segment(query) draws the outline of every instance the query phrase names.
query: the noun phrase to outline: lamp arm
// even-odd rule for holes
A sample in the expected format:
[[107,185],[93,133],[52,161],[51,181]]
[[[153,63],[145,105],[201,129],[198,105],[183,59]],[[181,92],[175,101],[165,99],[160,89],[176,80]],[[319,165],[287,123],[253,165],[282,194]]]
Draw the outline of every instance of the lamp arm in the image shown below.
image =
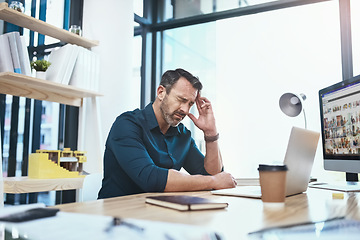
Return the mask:
[[303,107],[303,111],[305,123],[305,129],[307,129],[307,122],[306,117],[305,110]]

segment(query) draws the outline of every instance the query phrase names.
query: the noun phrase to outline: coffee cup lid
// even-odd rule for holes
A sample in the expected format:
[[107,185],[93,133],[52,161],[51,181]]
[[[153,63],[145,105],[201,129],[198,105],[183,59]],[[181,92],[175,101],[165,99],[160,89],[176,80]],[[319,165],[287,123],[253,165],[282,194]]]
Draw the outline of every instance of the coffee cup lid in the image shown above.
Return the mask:
[[259,164],[258,172],[259,171],[287,171],[288,169],[286,165],[273,165]]

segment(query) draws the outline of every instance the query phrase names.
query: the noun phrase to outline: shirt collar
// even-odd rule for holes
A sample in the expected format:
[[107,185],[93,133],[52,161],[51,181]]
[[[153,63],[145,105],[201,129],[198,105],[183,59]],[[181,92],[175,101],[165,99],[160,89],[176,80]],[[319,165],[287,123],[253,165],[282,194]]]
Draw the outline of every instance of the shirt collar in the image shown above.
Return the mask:
[[[150,129],[159,128],[160,131],[159,125],[156,118],[152,105],[153,105],[153,102],[151,102],[145,107],[144,112],[145,115],[148,122],[149,128]],[[179,125],[176,127],[170,127],[167,132],[166,135],[175,135],[180,133]]]

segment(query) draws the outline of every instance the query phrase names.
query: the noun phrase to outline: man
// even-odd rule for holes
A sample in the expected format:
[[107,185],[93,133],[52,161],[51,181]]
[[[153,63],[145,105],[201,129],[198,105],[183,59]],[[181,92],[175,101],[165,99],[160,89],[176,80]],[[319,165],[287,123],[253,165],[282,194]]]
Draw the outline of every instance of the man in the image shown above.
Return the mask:
[[[230,188],[235,187],[236,183],[234,178],[228,173],[222,171],[223,165],[219,149],[218,141],[219,135],[216,128],[214,115],[210,101],[204,97],[199,96],[202,85],[199,79],[183,69],[165,71],[158,88],[156,100],[148,105],[142,110],[137,109],[133,111],[124,113],[117,118],[112,127],[108,136],[104,158],[104,176],[98,198],[106,198],[146,192],[158,192],[191,191]],[[199,129],[203,131],[206,144],[206,155],[204,156],[197,148],[189,130],[180,122],[187,115]],[[195,103],[199,113],[198,119],[188,111]],[[179,172],[182,167],[190,174]]]

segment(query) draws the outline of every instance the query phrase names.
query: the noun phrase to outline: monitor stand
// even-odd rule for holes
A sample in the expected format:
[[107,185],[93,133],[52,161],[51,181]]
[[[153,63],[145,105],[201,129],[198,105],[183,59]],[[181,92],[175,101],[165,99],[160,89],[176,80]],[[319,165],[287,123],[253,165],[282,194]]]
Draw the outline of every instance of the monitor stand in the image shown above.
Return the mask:
[[346,172],[346,181],[354,182],[358,182],[358,174],[356,173],[350,173]]
[[358,182],[358,174],[354,173],[346,173],[346,182],[337,182],[327,183],[319,182],[315,182],[309,185],[309,187],[316,188],[332,190],[338,191],[349,192],[360,192],[360,182]]

